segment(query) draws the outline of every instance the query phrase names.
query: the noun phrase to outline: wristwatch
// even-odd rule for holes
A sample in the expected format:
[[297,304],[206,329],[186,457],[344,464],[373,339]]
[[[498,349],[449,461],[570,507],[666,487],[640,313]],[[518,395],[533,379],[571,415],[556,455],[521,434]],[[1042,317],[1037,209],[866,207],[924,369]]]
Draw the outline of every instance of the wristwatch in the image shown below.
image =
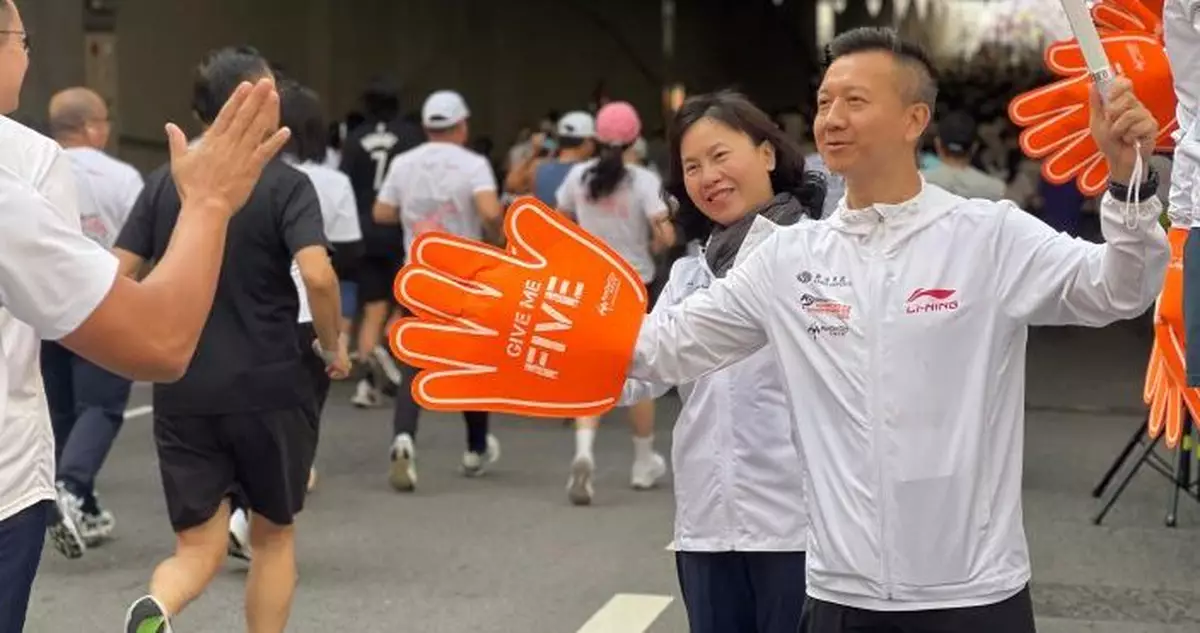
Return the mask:
[[1110,181],[1108,190],[1115,199],[1122,202],[1131,202],[1142,203],[1157,195],[1159,184],[1159,177],[1157,171],[1151,167],[1147,167],[1147,173],[1145,178],[1141,184],[1138,191],[1138,199],[1134,200],[1129,199],[1132,194],[1132,187],[1114,182]]

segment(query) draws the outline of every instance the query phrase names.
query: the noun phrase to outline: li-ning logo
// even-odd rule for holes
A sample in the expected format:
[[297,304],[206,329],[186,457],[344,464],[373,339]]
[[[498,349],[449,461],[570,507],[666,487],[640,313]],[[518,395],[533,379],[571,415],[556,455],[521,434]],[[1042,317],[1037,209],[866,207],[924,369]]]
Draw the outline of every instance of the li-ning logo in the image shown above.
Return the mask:
[[851,306],[839,302],[814,296],[806,293],[801,296],[800,305],[804,311],[815,314],[827,314],[835,316],[844,321],[849,319],[851,311]]
[[907,314],[917,314],[931,312],[941,312],[958,310],[959,304],[957,300],[951,299],[957,292],[953,289],[929,288],[918,288],[910,294],[906,302],[905,310]]

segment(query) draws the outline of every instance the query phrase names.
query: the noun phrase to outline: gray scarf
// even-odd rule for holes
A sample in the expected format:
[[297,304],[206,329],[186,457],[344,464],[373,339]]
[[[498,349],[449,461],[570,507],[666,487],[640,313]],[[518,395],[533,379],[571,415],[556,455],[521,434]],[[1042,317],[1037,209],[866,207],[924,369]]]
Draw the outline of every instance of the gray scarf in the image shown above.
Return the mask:
[[780,226],[787,226],[797,223],[804,214],[804,210],[798,199],[791,193],[785,192],[779,194],[763,205],[751,211],[739,220],[728,226],[714,225],[705,250],[705,257],[711,270],[716,277],[723,277],[732,267],[743,242],[756,218],[760,216]]

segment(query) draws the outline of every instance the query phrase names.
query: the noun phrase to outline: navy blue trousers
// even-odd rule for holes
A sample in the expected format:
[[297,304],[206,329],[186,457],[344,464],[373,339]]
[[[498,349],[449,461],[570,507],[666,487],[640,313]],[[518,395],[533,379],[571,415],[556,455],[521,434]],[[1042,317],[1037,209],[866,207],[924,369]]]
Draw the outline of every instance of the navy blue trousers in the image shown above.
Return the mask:
[[125,411],[130,396],[131,382],[88,361],[55,342],[44,341],[41,350],[41,370],[56,442],[57,477],[74,494],[85,500],[85,510],[95,512],[94,488],[95,480],[123,424]]
[[690,625],[690,633],[797,633],[802,631],[806,596],[804,552],[676,552],[676,559],[679,581]]
[[1193,228],[1189,232],[1184,251],[1184,276],[1183,303],[1186,337],[1185,364],[1188,387],[1200,387],[1200,228]]
[[0,633],[19,633],[23,631],[31,590],[39,566],[51,505],[49,501],[42,501],[0,522]]

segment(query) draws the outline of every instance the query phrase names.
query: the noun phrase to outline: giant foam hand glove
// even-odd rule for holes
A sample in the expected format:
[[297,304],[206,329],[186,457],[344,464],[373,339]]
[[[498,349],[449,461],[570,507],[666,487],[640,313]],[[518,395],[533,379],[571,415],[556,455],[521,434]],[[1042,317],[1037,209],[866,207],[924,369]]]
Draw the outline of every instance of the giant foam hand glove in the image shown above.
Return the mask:
[[[1046,62],[1052,71],[1066,78],[1020,95],[1010,103],[1009,118],[1023,130],[1020,136],[1020,148],[1030,158],[1043,159],[1042,174],[1047,181],[1060,185],[1075,179],[1080,190],[1087,195],[1097,195],[1105,188],[1108,177],[1108,166],[1089,132],[1089,74],[1082,53],[1074,39],[1050,45],[1045,54]],[[1117,73],[1128,77],[1133,81],[1135,95],[1151,112],[1160,128],[1155,145],[1162,150],[1172,147],[1171,133],[1175,130],[1175,99],[1170,68],[1162,43],[1155,35],[1140,33],[1109,33],[1101,37],[1110,63]]]
[[1149,407],[1147,419],[1148,435],[1154,439],[1164,434],[1167,448],[1176,448],[1182,436],[1184,408],[1195,419],[1200,419],[1200,389],[1187,387],[1185,364],[1185,330],[1183,314],[1183,256],[1188,234],[1187,229],[1175,228],[1168,233],[1172,254],[1161,293],[1156,304],[1154,324],[1155,338],[1148,366],[1143,399]]
[[411,261],[397,276],[394,289],[397,300],[416,315],[396,321],[389,332],[392,351],[399,359],[422,369],[411,386],[416,401],[425,408],[444,411],[487,410],[542,417],[599,415],[617,404],[649,298],[637,273],[617,253],[570,221],[531,197],[519,198],[508,210],[505,223],[508,251],[443,233],[424,233],[411,244]]

